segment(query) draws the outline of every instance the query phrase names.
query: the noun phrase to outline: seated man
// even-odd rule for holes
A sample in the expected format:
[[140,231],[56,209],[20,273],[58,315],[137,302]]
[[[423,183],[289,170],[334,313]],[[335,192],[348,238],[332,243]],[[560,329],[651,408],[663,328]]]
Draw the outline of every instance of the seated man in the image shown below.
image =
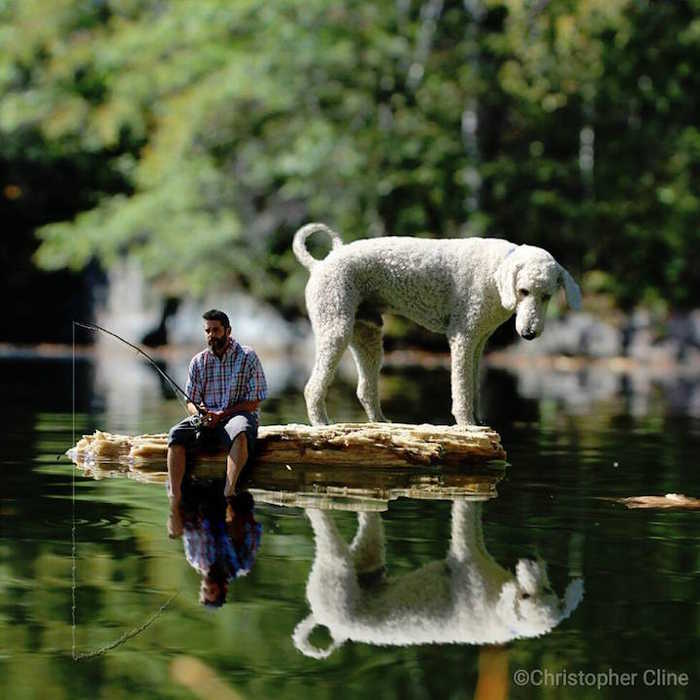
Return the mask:
[[[197,447],[213,450],[224,449],[228,451],[224,497],[235,496],[237,479],[254,448],[259,422],[258,404],[267,396],[266,380],[260,360],[252,349],[241,345],[231,338],[231,328],[227,314],[218,310],[210,310],[203,315],[208,348],[197,354],[190,362],[186,392],[195,403],[188,403],[187,408],[192,415],[171,428],[168,441],[168,490],[171,503],[171,535],[178,536],[182,532],[181,521],[177,513],[180,507],[187,450]],[[195,418],[200,414],[201,423]]]
[[225,602],[230,582],[249,573],[254,564],[261,540],[262,526],[254,518],[254,500],[248,491],[239,491],[234,498],[225,500],[215,482],[194,483],[185,480],[182,503],[184,552],[188,562],[201,576],[199,602],[208,607],[220,607]]

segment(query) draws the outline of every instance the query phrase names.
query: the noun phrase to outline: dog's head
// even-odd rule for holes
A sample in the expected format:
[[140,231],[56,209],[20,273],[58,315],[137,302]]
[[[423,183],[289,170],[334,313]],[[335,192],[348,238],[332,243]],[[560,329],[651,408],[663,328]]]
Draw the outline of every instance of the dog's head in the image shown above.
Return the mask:
[[583,598],[583,583],[580,578],[569,583],[562,601],[552,590],[547,575],[544,561],[520,560],[516,565],[516,577],[503,585],[496,609],[499,617],[515,637],[534,637],[547,633],[563,620],[567,619]]
[[539,336],[544,328],[547,304],[557,289],[563,286],[569,306],[575,309],[581,308],[581,293],[579,287],[568,272],[546,250],[532,246],[522,245],[513,249],[503,260],[496,271],[496,282],[503,309],[516,312],[516,330],[521,337],[531,340]]

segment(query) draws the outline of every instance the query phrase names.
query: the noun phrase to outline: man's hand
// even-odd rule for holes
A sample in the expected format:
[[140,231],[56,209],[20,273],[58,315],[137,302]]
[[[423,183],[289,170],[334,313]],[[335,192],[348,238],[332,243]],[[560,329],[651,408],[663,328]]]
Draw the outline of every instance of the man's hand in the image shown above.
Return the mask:
[[218,411],[211,411],[205,408],[203,403],[201,407],[205,410],[202,416],[202,422],[205,427],[209,428],[213,428],[221,421],[225,422],[235,413],[243,411],[254,412],[259,407],[260,401],[249,401],[247,402],[241,402],[224,410]]
[[208,428],[214,428],[224,416],[224,411],[207,411],[202,420],[204,425]]

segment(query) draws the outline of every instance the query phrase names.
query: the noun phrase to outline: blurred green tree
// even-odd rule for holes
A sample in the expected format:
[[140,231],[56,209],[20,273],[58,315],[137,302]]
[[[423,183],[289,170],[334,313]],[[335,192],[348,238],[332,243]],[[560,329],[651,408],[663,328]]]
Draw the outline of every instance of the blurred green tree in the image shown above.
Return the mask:
[[213,286],[238,285],[294,314],[301,301],[305,274],[290,254],[291,233],[306,220],[326,220],[348,240],[369,235],[494,235],[545,246],[574,271],[600,270],[595,278],[626,307],[644,300],[663,299],[670,305],[691,306],[700,284],[692,259],[698,221],[697,177],[700,143],[696,122],[700,33],[697,0],[653,4],[628,0],[447,0],[358,2],[317,0],[240,1],[33,0],[1,3],[3,52],[0,61],[0,133],[5,141],[31,129],[40,145],[76,159],[99,153],[106,171],[122,178],[125,186],[111,189],[84,182],[91,202],[82,212],[39,229],[38,264],[47,269],[82,268],[95,257],[106,267],[125,254],[139,260],[147,277],[169,293],[200,293]]

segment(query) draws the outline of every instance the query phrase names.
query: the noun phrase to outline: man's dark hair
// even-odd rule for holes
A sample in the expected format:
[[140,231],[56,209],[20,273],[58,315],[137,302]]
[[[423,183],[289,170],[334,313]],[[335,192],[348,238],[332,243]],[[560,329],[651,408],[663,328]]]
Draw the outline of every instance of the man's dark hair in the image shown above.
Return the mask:
[[215,600],[209,600],[205,599],[200,596],[200,602],[205,608],[212,609],[217,609],[221,608],[224,604],[226,600],[227,590],[224,588],[222,588],[219,593],[219,594]]
[[199,602],[207,608],[221,608],[226,601],[228,589],[228,577],[221,561],[217,560],[210,568],[209,572],[205,575],[205,579],[218,585],[218,593],[215,599],[209,599],[202,596],[200,591]]
[[203,314],[202,318],[205,320],[215,321],[219,321],[223,326],[225,330],[231,328],[228,316],[222,311],[215,309],[211,309]]

